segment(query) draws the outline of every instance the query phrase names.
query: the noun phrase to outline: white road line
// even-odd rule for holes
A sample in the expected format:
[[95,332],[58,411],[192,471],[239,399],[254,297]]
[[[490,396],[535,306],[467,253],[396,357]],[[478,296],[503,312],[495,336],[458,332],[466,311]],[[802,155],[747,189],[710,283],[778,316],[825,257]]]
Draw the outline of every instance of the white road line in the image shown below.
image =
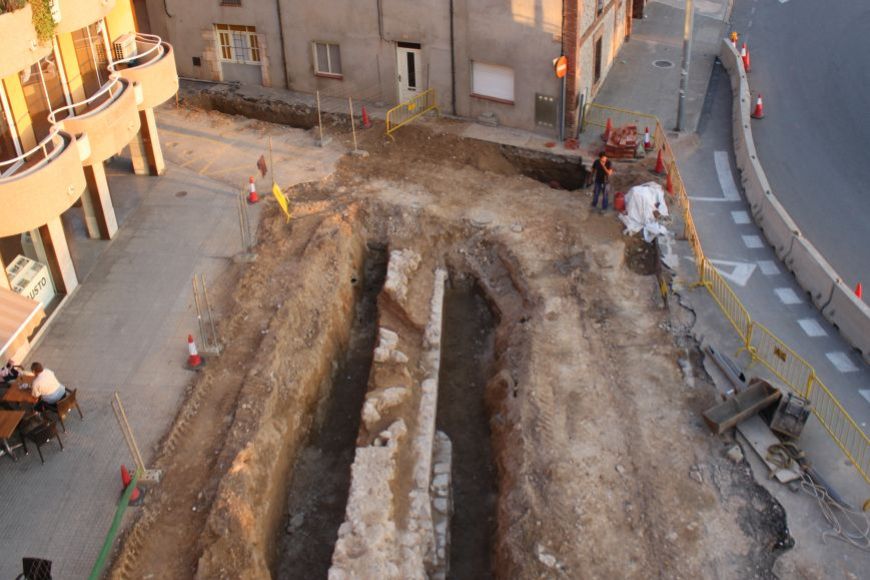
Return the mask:
[[750,249],[760,249],[764,247],[763,241],[759,236],[755,235],[743,235],[741,237],[745,246]]
[[859,369],[851,360],[845,352],[839,351],[835,352],[826,353],[826,356],[835,367],[842,373],[857,372]]
[[761,260],[757,262],[757,263],[763,275],[770,276],[776,275],[780,274],[780,270],[774,261],[766,260]]
[[870,403],[870,389],[859,389],[859,394],[863,397]]
[[821,325],[814,319],[809,318],[807,319],[802,319],[798,320],[798,323],[806,334],[810,337],[820,337],[827,336],[827,333]]
[[721,197],[699,197],[689,196],[689,199],[694,202],[709,202],[730,203],[734,203],[740,201],[739,199],[737,200],[726,199]]
[[756,268],[755,264],[751,263],[709,259],[709,260],[719,272],[722,276],[730,280],[740,286],[745,286]]
[[750,219],[749,214],[745,211],[741,210],[739,211],[731,211],[731,217],[735,224],[740,225],[750,224]]
[[800,304],[801,300],[794,291],[790,288],[776,288],[774,291],[777,296],[782,303],[788,305],[796,304]]
[[739,201],[740,197],[731,169],[727,151],[714,151],[714,162],[720,187],[726,200],[731,201]]

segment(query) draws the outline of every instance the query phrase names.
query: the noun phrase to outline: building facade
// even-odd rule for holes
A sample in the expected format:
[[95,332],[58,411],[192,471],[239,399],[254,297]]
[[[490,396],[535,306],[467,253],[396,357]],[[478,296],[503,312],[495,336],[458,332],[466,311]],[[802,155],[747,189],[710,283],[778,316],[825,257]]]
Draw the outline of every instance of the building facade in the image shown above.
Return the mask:
[[[633,0],[364,0],[200,0],[194,3],[180,0],[146,0],[151,29],[174,43],[180,75],[192,78],[258,84],[390,104],[398,103],[428,88],[435,88],[441,110],[469,118],[485,117],[508,126],[557,135],[564,120],[567,137],[576,131],[581,104],[594,96],[631,29]],[[568,57],[568,73],[565,84],[554,75],[554,60],[561,55]],[[563,116],[561,102],[564,89],[566,105]]]
[[14,292],[42,303],[47,312],[78,286],[78,277],[69,246],[75,242],[64,223],[73,217],[84,224],[89,238],[111,239],[119,229],[104,167],[106,159],[128,150],[135,173],[157,175],[163,173],[164,165],[152,109],[177,93],[178,81],[172,47],[155,36],[138,34],[134,9],[131,0],[3,0],[0,4],[0,37],[5,41],[0,63],[0,217],[0,292]]

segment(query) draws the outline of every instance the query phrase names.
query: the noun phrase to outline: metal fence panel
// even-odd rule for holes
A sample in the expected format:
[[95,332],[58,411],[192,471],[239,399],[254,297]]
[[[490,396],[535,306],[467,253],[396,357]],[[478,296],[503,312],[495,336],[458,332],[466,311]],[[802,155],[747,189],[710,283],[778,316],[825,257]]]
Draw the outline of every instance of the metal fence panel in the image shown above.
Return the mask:
[[759,360],[779,378],[798,394],[805,397],[811,380],[815,374],[813,368],[802,358],[764,326],[755,322],[751,331],[750,351],[755,359]]
[[745,346],[751,335],[753,323],[748,312],[722,276],[708,260],[701,259],[702,281],[729,321],[736,330]]
[[812,411],[822,425],[835,441],[844,453],[852,462],[866,480],[870,480],[870,439],[849,415],[835,397],[817,377],[813,376],[810,385],[808,397],[812,404]]
[[386,117],[386,131],[387,135],[391,135],[396,129],[410,122],[431,110],[437,110],[436,94],[434,89],[428,89],[409,100],[399,104],[388,111]]

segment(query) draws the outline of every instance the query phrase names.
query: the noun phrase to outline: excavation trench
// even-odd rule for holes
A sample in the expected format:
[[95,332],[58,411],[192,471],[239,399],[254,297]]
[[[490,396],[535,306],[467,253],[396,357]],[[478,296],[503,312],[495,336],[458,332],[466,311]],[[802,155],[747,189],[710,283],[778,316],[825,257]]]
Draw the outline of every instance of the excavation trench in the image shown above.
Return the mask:
[[489,378],[493,359],[495,319],[480,288],[474,279],[452,277],[445,294],[443,325],[442,355],[436,427],[451,439],[453,451],[453,515],[450,527],[449,579],[475,579],[492,577],[491,557],[496,530],[497,476],[490,439],[489,418],[484,402],[484,389]]
[[279,532],[284,535],[277,543],[278,551],[272,576],[279,579],[310,578],[326,578],[338,530],[344,518],[350,482],[350,467],[354,459],[355,443],[360,424],[360,415],[372,363],[377,331],[377,297],[383,285],[386,273],[387,254],[384,249],[369,244],[364,264],[362,280],[350,280],[360,286],[354,311],[347,348],[338,358],[331,385],[318,405],[307,444],[301,451],[294,466],[287,494],[286,520]]

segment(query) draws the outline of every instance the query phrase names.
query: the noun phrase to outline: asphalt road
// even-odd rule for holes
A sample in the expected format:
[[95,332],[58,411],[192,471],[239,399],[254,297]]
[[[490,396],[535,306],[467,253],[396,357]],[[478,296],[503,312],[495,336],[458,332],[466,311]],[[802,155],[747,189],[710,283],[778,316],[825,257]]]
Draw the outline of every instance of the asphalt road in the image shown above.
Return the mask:
[[734,0],[732,26],[748,44],[751,60],[750,86],[753,100],[758,92],[763,94],[765,119],[753,121],[753,133],[761,161],[775,194],[784,205],[806,237],[818,248],[848,285],[854,287],[857,282],[870,287],[870,251],[867,243],[870,232],[870,38],[870,4],[865,0]]

